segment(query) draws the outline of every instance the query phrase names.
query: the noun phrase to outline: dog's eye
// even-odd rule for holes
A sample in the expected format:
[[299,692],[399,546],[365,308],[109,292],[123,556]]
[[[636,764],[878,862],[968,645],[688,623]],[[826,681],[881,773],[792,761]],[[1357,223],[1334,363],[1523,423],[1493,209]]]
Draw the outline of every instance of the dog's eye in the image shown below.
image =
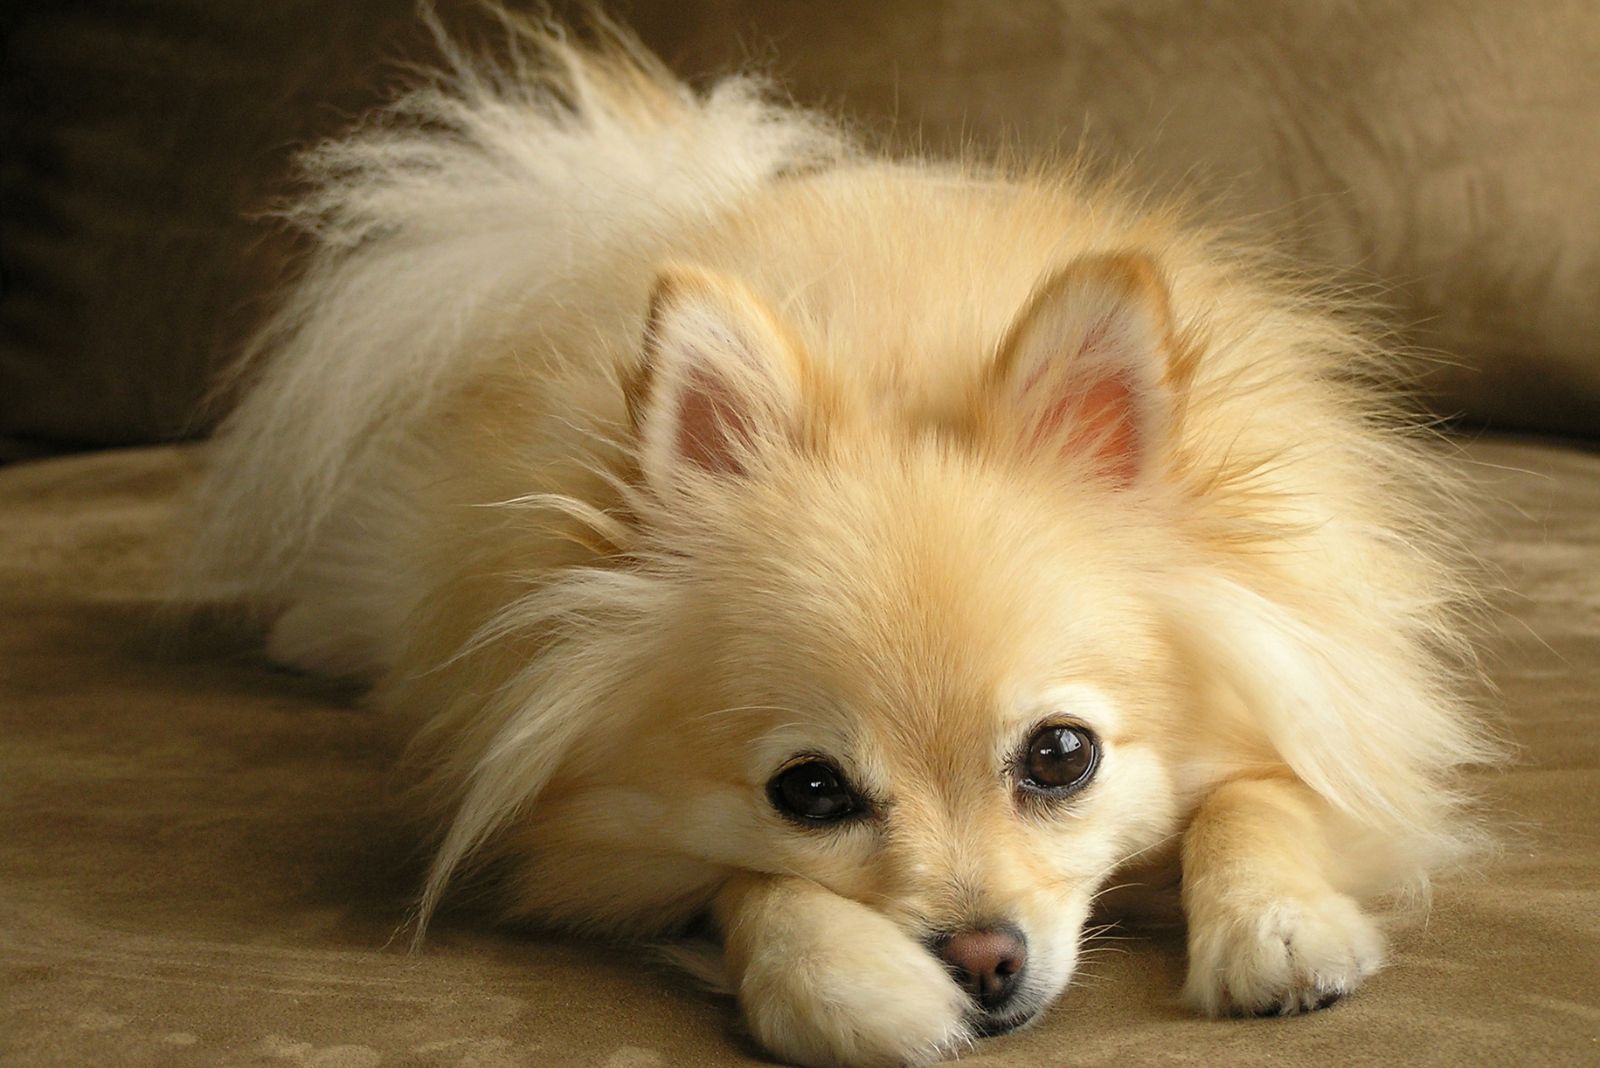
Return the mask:
[[768,785],[768,795],[775,807],[788,816],[808,822],[824,823],[839,820],[856,812],[860,806],[859,800],[846,784],[842,776],[835,768],[820,760],[809,760],[783,769]]
[[1043,728],[1034,735],[1028,744],[1023,763],[1024,778],[1022,784],[1025,788],[1058,796],[1073,792],[1083,787],[1095,773],[1099,757],[1099,745],[1094,735],[1085,728],[1068,725],[1057,725]]

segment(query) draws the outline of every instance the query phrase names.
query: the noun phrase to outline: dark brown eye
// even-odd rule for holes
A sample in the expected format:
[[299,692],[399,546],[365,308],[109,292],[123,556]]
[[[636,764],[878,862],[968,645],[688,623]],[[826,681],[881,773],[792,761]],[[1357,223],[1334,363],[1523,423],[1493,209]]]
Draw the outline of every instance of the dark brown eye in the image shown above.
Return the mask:
[[768,785],[768,796],[774,806],[788,817],[810,823],[825,823],[840,820],[857,812],[862,805],[836,768],[821,760],[809,760],[789,767],[775,776]]
[[1099,760],[1099,745],[1094,735],[1085,728],[1069,725],[1059,725],[1042,728],[1030,739],[1023,761],[1023,788],[1061,797],[1082,788],[1093,776]]

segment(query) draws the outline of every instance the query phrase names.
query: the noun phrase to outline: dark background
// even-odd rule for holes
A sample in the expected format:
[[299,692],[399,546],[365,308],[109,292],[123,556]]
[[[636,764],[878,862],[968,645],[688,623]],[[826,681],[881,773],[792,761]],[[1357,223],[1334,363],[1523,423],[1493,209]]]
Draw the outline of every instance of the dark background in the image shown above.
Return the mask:
[[[1101,168],[1131,171],[1137,188],[1197,195],[1211,215],[1240,221],[1326,277],[1378,297],[1403,343],[1432,353],[1412,361],[1423,397],[1441,414],[1507,426],[1594,433],[1600,422],[1600,210],[1600,10],[1591,4],[1504,5],[1485,0],[1344,4],[1179,0],[889,0],[879,3],[790,0],[634,0],[609,6],[677,69],[699,81],[751,63],[770,72],[803,102],[850,114],[867,135],[903,150],[1008,143],[1041,150],[1084,147]],[[0,460],[78,447],[170,440],[204,433],[227,407],[226,396],[202,404],[216,369],[232,359],[294,264],[295,240],[262,214],[290,190],[294,151],[340,131],[405,83],[402,59],[427,63],[433,52],[410,0],[273,0],[13,0],[0,17]],[[494,26],[476,3],[440,0],[439,13],[454,32],[493,51]]]

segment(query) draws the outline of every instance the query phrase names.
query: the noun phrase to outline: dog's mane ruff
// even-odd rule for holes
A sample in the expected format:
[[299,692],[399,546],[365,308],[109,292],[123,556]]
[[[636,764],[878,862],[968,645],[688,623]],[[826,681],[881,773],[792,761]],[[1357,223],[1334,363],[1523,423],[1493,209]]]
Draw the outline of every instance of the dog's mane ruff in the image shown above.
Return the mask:
[[[696,555],[705,524],[666,504],[636,481],[595,460],[589,470],[608,498],[608,507],[559,493],[539,493],[486,505],[524,516],[546,534],[579,545],[586,561],[525,576],[526,592],[506,603],[434,670],[443,671],[479,656],[509,658],[520,666],[488,699],[473,693],[451,694],[445,707],[423,721],[410,746],[410,758],[424,774],[417,793],[442,829],[413,918],[413,946],[422,944],[430,918],[454,879],[497,857],[496,835],[541,794],[582,738],[626,721],[637,709],[650,707],[660,697],[651,687],[661,661],[674,659],[673,634],[660,629],[685,581],[684,565]],[[702,504],[686,513],[714,512],[724,489],[708,477],[688,489]]]
[[824,165],[852,152],[837,129],[805,112],[772,103],[762,82],[736,76],[696,96],[622,31],[597,22],[590,42],[576,44],[556,25],[498,12],[509,38],[497,63],[470,56],[428,15],[446,65],[349,136],[314,147],[299,159],[305,191],[278,213],[313,241],[304,272],[232,374],[255,379],[246,399],[221,427],[190,524],[198,532],[180,566],[176,595],[185,600],[273,603],[365,464],[381,462],[414,419],[478,365],[516,344],[536,308],[553,311],[582,302],[582,274],[620,248],[644,248],[684,224],[713,215],[775,175]]
[[[651,646],[648,629],[663,589],[662,579],[644,568],[618,569],[579,566],[559,570],[486,623],[461,651],[463,657],[505,640],[533,647],[524,665],[487,700],[474,701],[470,726],[446,711],[423,724],[411,747],[429,767],[421,788],[445,829],[435,851],[415,914],[414,944],[420,946],[432,915],[453,878],[478,855],[487,842],[546,787],[579,737],[607,722],[630,703],[627,685],[639,674],[639,657]],[[462,744],[463,729],[478,725],[481,735],[470,744]]]
[[[1199,663],[1212,666],[1289,768],[1371,842],[1376,883],[1352,872],[1349,880],[1365,894],[1380,890],[1426,897],[1431,873],[1481,851],[1491,841],[1460,778],[1464,768],[1503,764],[1509,752],[1476,705],[1486,687],[1473,645],[1485,612],[1462,527],[1473,515],[1460,482],[1440,457],[1447,447],[1425,424],[1401,413],[1387,350],[1334,317],[1347,301],[1321,298],[1296,280],[1300,344],[1318,350],[1315,374],[1276,387],[1314,399],[1318,417],[1295,428],[1280,456],[1235,456],[1203,472],[1208,489],[1191,497],[1211,510],[1221,564],[1196,569],[1160,594]],[[1249,518],[1264,501],[1270,510],[1297,505],[1293,470],[1302,465],[1319,470],[1319,480],[1344,487],[1342,494],[1311,505],[1304,519],[1262,527]]]

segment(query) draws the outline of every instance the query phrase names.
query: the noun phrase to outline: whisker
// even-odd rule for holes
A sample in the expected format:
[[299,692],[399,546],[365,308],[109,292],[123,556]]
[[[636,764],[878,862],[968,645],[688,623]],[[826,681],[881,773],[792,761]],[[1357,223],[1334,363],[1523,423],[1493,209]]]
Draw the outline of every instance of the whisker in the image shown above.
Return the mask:
[[697,721],[740,712],[753,711],[788,712],[792,710],[780,706],[757,704],[747,704],[721,708],[698,714],[691,718]]

